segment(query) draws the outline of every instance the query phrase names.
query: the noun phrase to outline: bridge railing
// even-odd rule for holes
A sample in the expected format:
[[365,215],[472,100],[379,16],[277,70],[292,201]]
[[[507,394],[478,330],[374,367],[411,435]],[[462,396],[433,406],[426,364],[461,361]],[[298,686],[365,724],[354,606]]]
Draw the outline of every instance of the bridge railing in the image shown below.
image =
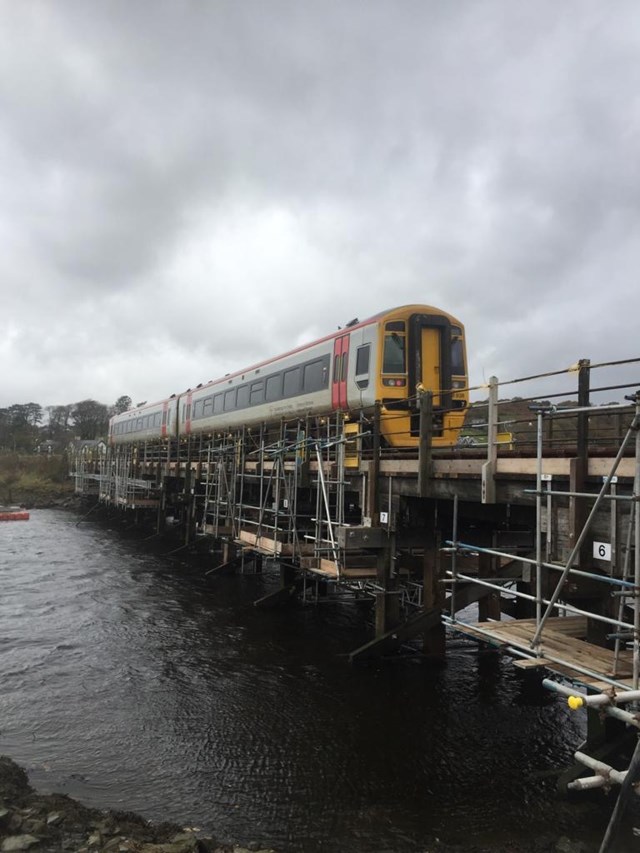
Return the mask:
[[[544,454],[585,457],[590,453],[612,451],[621,443],[633,413],[633,407],[624,398],[640,388],[640,358],[593,364],[586,358],[564,369],[501,381],[492,376],[487,384],[468,388],[471,395],[487,392],[487,398],[471,403],[459,443],[461,447],[486,447],[488,462],[501,451],[531,453],[536,451],[538,441],[536,412],[542,407],[554,412],[554,417],[545,420],[542,439]],[[523,389],[524,395],[507,396],[505,392]]]

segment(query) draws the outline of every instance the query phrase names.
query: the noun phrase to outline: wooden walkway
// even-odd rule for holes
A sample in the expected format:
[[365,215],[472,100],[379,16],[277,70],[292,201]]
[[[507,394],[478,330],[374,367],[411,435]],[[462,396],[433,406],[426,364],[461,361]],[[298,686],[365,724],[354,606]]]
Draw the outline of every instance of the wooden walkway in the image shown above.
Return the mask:
[[524,669],[543,667],[594,689],[603,690],[612,686],[602,678],[611,679],[628,688],[632,688],[632,652],[624,650],[620,652],[616,668],[613,651],[587,642],[583,639],[587,629],[587,618],[580,616],[549,618],[543,631],[537,657],[530,645],[536,630],[536,619],[483,622],[469,625],[458,622],[453,626],[456,630],[482,641],[506,649],[510,647],[531,656],[515,661],[515,665]]

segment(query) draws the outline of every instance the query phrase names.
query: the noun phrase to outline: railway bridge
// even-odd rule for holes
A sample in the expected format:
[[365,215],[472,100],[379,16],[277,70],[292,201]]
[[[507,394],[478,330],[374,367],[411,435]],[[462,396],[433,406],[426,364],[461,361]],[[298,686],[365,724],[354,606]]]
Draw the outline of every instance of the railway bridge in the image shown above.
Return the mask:
[[[501,383],[493,376],[483,389],[468,389],[487,398],[469,409],[461,438],[455,448],[434,448],[431,394],[420,393],[420,437],[417,452],[389,448],[381,440],[379,407],[373,414],[336,412],[181,439],[112,446],[96,458],[79,455],[71,463],[77,492],[153,525],[159,535],[169,526],[181,536],[181,548],[206,548],[211,560],[210,573],[257,571],[269,560],[279,573],[279,588],[255,604],[266,609],[294,599],[305,605],[327,600],[372,602],[374,615],[370,642],[350,652],[353,662],[410,648],[429,657],[444,658],[447,632],[461,632],[512,654],[517,667],[545,670],[549,689],[571,695],[572,706],[588,709],[591,752],[625,728],[640,727],[631,705],[640,697],[640,379],[634,375],[640,359],[595,365],[584,359],[569,368]],[[570,782],[576,787],[606,786],[625,779],[591,756],[583,757],[595,775]],[[526,396],[511,397],[515,384]]]

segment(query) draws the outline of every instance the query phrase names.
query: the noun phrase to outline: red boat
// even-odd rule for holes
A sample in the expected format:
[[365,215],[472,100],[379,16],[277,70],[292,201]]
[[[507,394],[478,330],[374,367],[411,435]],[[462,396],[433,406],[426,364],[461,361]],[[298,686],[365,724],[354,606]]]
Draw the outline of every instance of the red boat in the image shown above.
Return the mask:
[[30,515],[28,511],[22,507],[16,506],[0,506],[0,521],[10,521],[29,520]]

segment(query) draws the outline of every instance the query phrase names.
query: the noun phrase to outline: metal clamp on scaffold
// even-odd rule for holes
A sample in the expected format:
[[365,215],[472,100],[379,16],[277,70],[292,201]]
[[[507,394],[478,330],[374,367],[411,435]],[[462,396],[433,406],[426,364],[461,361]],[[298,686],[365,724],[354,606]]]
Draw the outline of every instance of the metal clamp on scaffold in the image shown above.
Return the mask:
[[620,720],[635,727],[640,729],[640,714],[623,710],[619,705],[626,703],[640,700],[640,690],[634,690],[616,692],[614,688],[609,691],[591,695],[577,693],[570,688],[549,679],[544,679],[542,683],[545,688],[557,693],[566,697],[568,706],[572,710],[591,707],[600,708],[602,713]]

